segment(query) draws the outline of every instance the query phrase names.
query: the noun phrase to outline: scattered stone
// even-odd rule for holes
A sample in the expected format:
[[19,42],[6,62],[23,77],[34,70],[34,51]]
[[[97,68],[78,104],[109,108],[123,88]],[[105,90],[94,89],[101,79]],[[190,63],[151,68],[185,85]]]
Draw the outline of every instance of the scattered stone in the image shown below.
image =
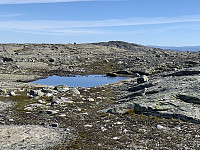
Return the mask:
[[156,125],[156,128],[159,129],[164,129],[166,128],[161,125]]
[[46,102],[42,100],[38,100],[38,103],[45,104]]
[[117,74],[115,73],[107,73],[106,76],[111,77],[117,77]]
[[80,114],[84,115],[88,115],[88,113],[86,112]]
[[148,82],[148,77],[145,75],[140,76],[142,77],[137,78],[137,83],[140,84],[146,82]]
[[117,137],[113,137],[113,140],[119,140],[121,138]]
[[12,118],[7,121],[12,122],[15,120],[13,119]]
[[9,96],[16,96],[15,92],[14,91],[10,91],[9,94]]
[[56,90],[60,92],[67,91],[69,90],[69,86],[68,88],[67,85],[63,84],[65,85],[59,85],[54,88]]
[[141,91],[139,94],[141,96],[145,96],[145,94],[147,90],[147,88],[145,88],[142,90]]
[[92,98],[88,98],[87,101],[92,102],[96,101]]
[[49,62],[55,62],[57,60],[55,58],[51,58],[50,57]]
[[177,68],[172,68],[173,71],[177,71],[179,69]]
[[84,125],[84,127],[89,127],[90,128],[94,126],[92,125],[86,124],[88,125]]
[[120,65],[123,64],[123,63],[124,62],[120,61],[116,63],[118,64],[116,65]]
[[104,98],[100,97],[97,97],[97,100],[102,100]]
[[52,123],[51,126],[54,127],[58,127],[58,123]]
[[122,128],[122,133],[126,133],[125,134],[129,131],[126,129]]
[[44,113],[49,114],[57,114],[58,112],[59,111],[51,110],[47,110],[45,111],[39,111],[39,113],[43,113],[42,114]]
[[36,103],[28,105],[28,107],[37,108],[41,108],[46,107],[42,104],[39,104]]
[[199,139],[200,137],[200,135],[194,135],[194,138]]
[[26,111],[33,111],[33,108],[31,107],[27,107],[23,109]]
[[47,93],[46,96],[48,97],[52,97],[54,95],[51,93]]
[[119,121],[113,124],[119,125],[122,125],[123,123],[124,122],[119,122]]
[[105,59],[104,62],[107,63],[110,61],[107,59]]
[[138,61],[139,60],[141,60],[141,58],[137,57],[134,59]]
[[3,61],[6,62],[12,62],[14,60],[12,58],[4,57],[3,56]]
[[177,126],[173,129],[180,130],[182,129],[178,126]]
[[57,91],[50,89],[42,89],[41,91],[44,93],[49,93],[47,94],[52,93],[56,92]]
[[45,96],[44,95],[44,93],[40,90],[30,90],[30,93],[29,94],[33,96],[34,97],[40,96],[39,97]]
[[77,108],[77,111],[81,112],[83,110],[81,108]]
[[66,117],[66,114],[61,114],[58,116],[62,117]]
[[0,94],[4,95],[5,94],[7,93],[7,90],[5,89],[0,89]]
[[52,96],[50,99],[51,102],[56,102],[57,99],[56,96]]
[[103,132],[107,130],[106,128],[102,126],[102,127],[99,128],[103,131]]
[[140,77],[140,74],[138,73],[136,73],[132,76],[135,77]]
[[60,97],[58,101],[56,102],[61,103],[73,103],[75,102],[70,99],[71,98]]
[[72,94],[76,95],[80,95],[80,93],[77,88],[72,88],[71,91]]

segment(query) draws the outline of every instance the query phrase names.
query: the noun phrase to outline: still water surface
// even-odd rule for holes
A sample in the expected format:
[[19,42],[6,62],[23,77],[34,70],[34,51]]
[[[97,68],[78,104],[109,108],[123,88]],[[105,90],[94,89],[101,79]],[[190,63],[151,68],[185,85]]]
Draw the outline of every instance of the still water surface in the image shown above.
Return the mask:
[[67,77],[52,75],[54,76],[50,76],[45,79],[42,79],[31,82],[32,83],[47,85],[55,86],[65,84],[69,87],[92,87],[96,86],[110,83],[126,79],[128,79],[128,77],[107,77],[104,75],[95,75],[83,76],[77,75],[74,77]]

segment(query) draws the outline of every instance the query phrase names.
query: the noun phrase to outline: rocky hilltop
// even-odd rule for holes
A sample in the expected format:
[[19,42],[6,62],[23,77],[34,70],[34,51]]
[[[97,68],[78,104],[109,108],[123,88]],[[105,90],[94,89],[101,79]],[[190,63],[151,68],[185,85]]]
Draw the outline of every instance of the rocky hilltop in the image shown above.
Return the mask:
[[[200,96],[199,92],[200,88],[200,52],[178,52],[149,47],[141,45],[119,41],[81,44],[0,44],[0,129],[0,149],[112,149],[199,149],[200,141],[199,133],[200,114],[199,112]],[[105,85],[89,88],[78,87],[74,88],[61,85],[55,87],[51,86],[27,83],[30,81],[40,79],[50,75],[71,76],[77,74],[81,75],[100,74],[106,74],[109,76],[126,76],[130,77],[129,79]]]

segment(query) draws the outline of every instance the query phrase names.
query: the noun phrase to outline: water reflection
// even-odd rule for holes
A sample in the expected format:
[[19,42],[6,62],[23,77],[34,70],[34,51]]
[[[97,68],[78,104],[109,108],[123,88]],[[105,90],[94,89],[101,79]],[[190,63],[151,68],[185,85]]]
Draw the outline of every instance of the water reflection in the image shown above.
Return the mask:
[[104,75],[95,75],[83,76],[77,75],[73,77],[67,77],[52,75],[54,76],[50,76],[45,79],[41,79],[36,81],[30,82],[33,83],[47,85],[55,86],[58,85],[65,84],[69,87],[92,87],[104,84],[106,84],[122,80],[127,79],[129,78],[127,77],[107,77]]

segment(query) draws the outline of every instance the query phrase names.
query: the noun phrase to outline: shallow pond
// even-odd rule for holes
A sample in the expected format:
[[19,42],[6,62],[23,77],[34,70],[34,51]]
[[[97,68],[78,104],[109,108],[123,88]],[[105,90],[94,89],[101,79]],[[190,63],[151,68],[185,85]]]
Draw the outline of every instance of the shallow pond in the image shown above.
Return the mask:
[[49,85],[53,86],[65,84],[69,87],[92,87],[96,86],[110,83],[126,79],[128,79],[128,77],[107,77],[104,75],[95,75],[83,76],[77,75],[74,77],[67,77],[52,75],[54,76],[50,76],[44,79],[37,80],[30,83]]

